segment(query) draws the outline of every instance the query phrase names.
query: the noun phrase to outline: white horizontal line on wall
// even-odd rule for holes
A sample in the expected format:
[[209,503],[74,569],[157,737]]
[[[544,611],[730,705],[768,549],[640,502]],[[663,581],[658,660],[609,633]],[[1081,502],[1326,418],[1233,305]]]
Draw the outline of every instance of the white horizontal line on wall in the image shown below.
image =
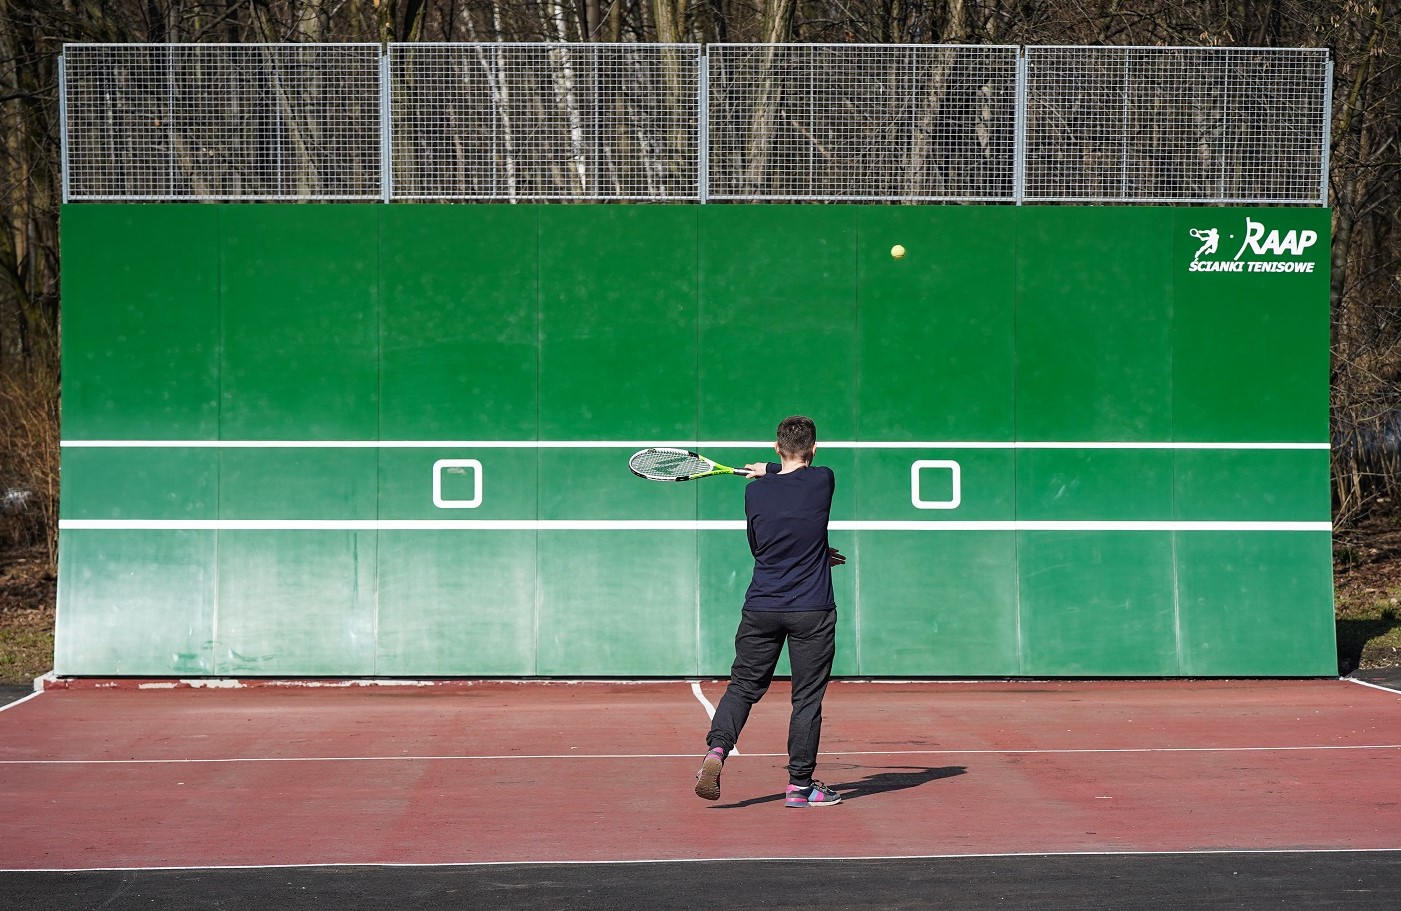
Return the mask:
[[[60,519],[60,530],[208,530],[229,531],[250,530],[271,531],[278,530],[375,531],[398,530],[566,531],[743,531],[746,526],[743,520],[586,520],[522,519],[489,520],[399,519],[329,520],[294,519],[69,519]],[[1332,532],[1329,521],[1054,521],[1018,520],[966,521],[834,520],[828,525],[832,531],[885,531],[930,532],[972,531],[1124,532],[1135,531],[1297,532],[1301,531]]]
[[[268,448],[379,449],[635,449],[654,447],[667,447],[700,450],[735,449],[772,449],[774,441],[540,440],[86,440],[63,440],[60,445],[66,448],[196,448],[239,449]],[[926,450],[952,449],[1077,450],[1330,450],[1328,442],[1177,442],[1051,441],[819,441],[819,449],[903,449]]]

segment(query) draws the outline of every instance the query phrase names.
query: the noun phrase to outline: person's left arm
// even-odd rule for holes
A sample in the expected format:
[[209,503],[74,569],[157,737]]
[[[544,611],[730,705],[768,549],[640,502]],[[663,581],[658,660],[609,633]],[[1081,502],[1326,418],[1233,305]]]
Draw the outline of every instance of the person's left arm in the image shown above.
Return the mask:
[[[844,565],[847,559],[838,549],[829,545],[828,548],[828,563],[829,567]],[[822,469],[830,479],[831,491],[828,496],[834,495],[835,489],[835,473],[829,468],[823,467]],[[829,512],[830,510],[830,499],[829,501]]]

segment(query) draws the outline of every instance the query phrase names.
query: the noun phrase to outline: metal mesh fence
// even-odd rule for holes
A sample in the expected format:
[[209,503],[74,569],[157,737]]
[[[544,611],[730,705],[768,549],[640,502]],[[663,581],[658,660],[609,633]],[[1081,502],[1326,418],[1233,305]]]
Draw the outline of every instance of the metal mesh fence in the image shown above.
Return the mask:
[[390,93],[392,117],[392,195],[396,198],[538,200],[662,200],[698,198],[699,47],[691,45],[598,44],[394,44],[390,50]]
[[77,200],[236,199],[760,200],[1195,202],[1325,204],[1332,65],[1325,49],[1032,47],[912,45],[711,45],[705,57],[694,44],[393,44],[385,57],[379,45],[66,45],[62,74],[65,198]]
[[1014,195],[1017,48],[1000,46],[709,45],[709,198],[719,199],[780,200],[1011,200]]
[[160,199],[377,198],[380,194],[380,139],[379,46],[348,45],[67,45],[64,54],[64,77],[66,177],[69,198],[123,200]]
[[1327,109],[1330,86],[1327,50],[1311,49],[1028,47],[1026,51],[1026,200],[1178,202],[1325,203],[1322,179],[1328,138]]

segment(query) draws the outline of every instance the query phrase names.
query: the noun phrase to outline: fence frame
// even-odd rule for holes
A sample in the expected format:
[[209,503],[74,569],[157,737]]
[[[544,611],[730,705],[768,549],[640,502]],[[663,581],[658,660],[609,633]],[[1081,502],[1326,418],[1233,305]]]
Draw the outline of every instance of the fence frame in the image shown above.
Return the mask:
[[[388,166],[395,174],[393,199],[527,202],[540,201],[695,202],[700,196],[698,177],[680,173],[697,168],[700,130],[696,121],[705,93],[700,75],[701,45],[622,42],[395,42],[386,47],[390,119],[400,127],[392,139]],[[394,154],[392,143],[422,143],[423,133],[412,129],[418,110],[398,116],[403,107],[427,105],[431,117],[463,112],[463,101],[480,102],[470,113],[490,112],[490,155],[458,151],[457,161],[482,166],[454,185],[424,185],[424,177],[413,168],[414,157]],[[470,80],[448,81],[442,75],[474,54],[488,84],[485,94]],[[565,161],[577,186],[551,188],[541,178],[547,162]],[[669,82],[680,91],[677,107],[660,109],[674,118],[657,118],[656,100]],[[626,157],[615,148],[621,131],[656,155]],[[535,153],[552,142],[567,146],[565,159],[540,158]],[[530,121],[518,108],[522,96],[536,104],[537,121]],[[546,92],[529,93],[533,79],[553,83]],[[659,173],[677,178],[657,187]],[[671,145],[675,139],[684,139],[684,153]],[[600,84],[617,91],[613,94],[600,92]],[[477,136],[464,128],[457,136]],[[430,148],[430,154],[443,155],[443,149]],[[505,145],[498,149],[498,127]],[[508,189],[499,188],[504,175]]]
[[[706,46],[692,44],[640,44],[636,47],[690,49],[697,55],[694,140],[696,174],[694,194],[647,196],[554,195],[529,197],[540,201],[622,201],[671,202],[693,200],[703,204],[722,199],[735,202],[806,201],[964,202],[969,203],[1197,204],[1202,205],[1241,204],[1327,206],[1328,197],[1334,65],[1327,48],[1237,48],[1040,45],[1036,46],[928,45],[831,45],[796,43],[748,47],[796,48],[983,49],[1017,47],[1012,129],[1012,195],[863,195],[817,194],[806,195],[714,194],[712,143],[714,139],[712,113],[715,87]],[[395,48],[417,46],[412,41],[377,45],[364,42],[312,45],[265,43],[243,44],[120,44],[81,42],[65,44],[60,54],[58,72],[62,200],[66,203],[83,201],[350,200],[389,202],[430,198],[505,201],[506,196],[473,197],[398,195],[394,179],[394,103],[392,57]],[[74,186],[72,160],[69,48],[210,48],[214,47],[267,48],[378,48],[377,100],[379,128],[377,194],[333,195],[287,193],[214,195],[169,192],[165,194],[111,194],[84,192],[82,185]],[[1123,179],[1121,195],[1028,195],[1028,171],[1035,154],[1028,149],[1028,108],[1031,102],[1029,59],[1037,50],[1125,51],[1282,54],[1323,55],[1324,72],[1319,103],[1322,112],[1318,135],[1316,195],[1301,194],[1296,198],[1274,198],[1264,195],[1227,196],[1222,194],[1179,197],[1128,194],[1127,124],[1121,130]],[[614,44],[543,42],[504,44],[493,42],[462,42],[451,45],[465,47],[566,47],[583,52],[595,47],[624,47]],[[1125,86],[1125,116],[1127,120],[1129,88]],[[169,188],[175,187],[172,156]],[[1301,184],[1308,171],[1301,168],[1297,173]],[[1223,100],[1222,123],[1228,114]],[[727,44],[722,47],[735,48],[747,45]]]
[[[770,59],[779,51],[875,51],[911,53],[911,76],[921,62],[912,56],[922,51],[935,58],[939,52],[976,53],[988,56],[1011,53],[1014,69],[1011,81],[1011,117],[1003,123],[1012,133],[1005,178],[1006,192],[948,192],[926,191],[879,192],[860,185],[871,178],[863,174],[854,179],[855,189],[839,192],[814,190],[781,192],[717,192],[715,179],[717,167],[713,150],[715,136],[727,134],[713,126],[713,119],[708,121],[709,131],[702,139],[704,147],[713,152],[707,162],[707,193],[709,199],[731,202],[794,202],[1005,203],[1018,202],[1015,195],[1016,177],[1012,161],[1015,155],[1016,86],[1015,69],[1022,56],[1019,45],[891,44],[786,43],[772,44],[729,43],[716,42],[706,47],[708,104],[714,109],[718,81],[710,76],[709,62],[714,55],[723,60],[731,53],[756,48],[773,48]],[[911,122],[907,140],[912,161],[919,128],[915,122],[920,103],[919,95],[913,92],[903,100],[910,104]],[[827,156],[816,138],[816,123],[812,123],[806,137],[811,145]],[[782,169],[763,169],[763,177],[781,176]],[[777,138],[771,134],[763,147],[767,154]],[[809,113],[816,113],[816,100],[809,94]],[[938,137],[927,136],[932,150]],[[753,160],[746,160],[746,166],[754,165]],[[820,72],[815,66],[811,72]]]
[[[1327,205],[1329,152],[1331,139],[1331,111],[1333,87],[1333,65],[1330,51],[1326,48],[1274,48],[1239,46],[1175,46],[1119,45],[1092,46],[1080,45],[1029,45],[1022,48],[1021,64],[1029,69],[1031,57],[1037,53],[1054,51],[1115,52],[1125,54],[1124,91],[1120,97],[1124,101],[1123,125],[1119,132],[1123,147],[1120,157],[1123,172],[1121,194],[1031,194],[1026,191],[1027,168],[1023,162],[1021,173],[1024,198],[1018,202],[1069,204],[1150,204],[1267,205]],[[1252,54],[1282,57],[1287,54],[1322,57],[1324,72],[1319,101],[1321,117],[1318,154],[1319,166],[1317,195],[1288,198],[1258,194],[1227,195],[1224,191],[1225,155],[1221,156],[1223,182],[1218,193],[1196,196],[1128,195],[1128,151],[1131,86],[1127,64],[1133,52],[1160,53],[1191,53],[1220,55],[1229,60],[1231,55]],[[1025,123],[1031,100],[1029,96],[1023,98],[1020,113]],[[1222,110],[1223,123],[1230,109],[1223,97]],[[1223,93],[1229,90],[1231,84],[1228,79],[1222,82]]]
[[[326,193],[299,193],[271,192],[195,194],[191,193],[74,193],[71,166],[72,144],[70,134],[72,107],[66,98],[73,82],[68,76],[69,50],[91,48],[138,48],[175,50],[229,48],[243,50],[262,49],[266,50],[324,48],[329,49],[377,49],[377,68],[383,57],[383,46],[373,42],[350,42],[315,44],[275,42],[206,42],[134,43],[66,42],[59,56],[60,94],[61,169],[63,174],[63,201],[153,202],[162,201],[266,201],[289,200],[326,201],[374,201],[382,198],[378,178],[374,182],[376,190],[372,192]],[[177,113],[174,109],[174,53],[167,55],[167,100],[171,106],[164,126],[171,148],[167,156],[168,186],[173,188],[175,170],[173,138]],[[278,132],[277,143],[280,147],[283,115],[281,108],[281,91],[274,72],[274,94],[277,107],[275,121]],[[381,152],[382,146],[377,146],[378,168],[382,171],[386,165]],[[375,103],[379,105],[382,94],[376,94]],[[306,166],[306,159],[298,159],[299,164]],[[280,156],[277,162],[279,170],[283,163]]]

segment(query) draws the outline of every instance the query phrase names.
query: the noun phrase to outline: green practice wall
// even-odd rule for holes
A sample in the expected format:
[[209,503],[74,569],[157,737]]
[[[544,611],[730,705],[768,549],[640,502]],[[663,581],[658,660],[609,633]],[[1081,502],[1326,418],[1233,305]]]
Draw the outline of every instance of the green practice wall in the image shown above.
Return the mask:
[[643,445],[689,442],[728,465],[765,458],[778,419],[801,412],[818,421],[821,461],[838,474],[832,540],[851,560],[835,571],[840,622],[837,674],[871,676],[1331,675],[1335,673],[1328,482],[1328,211],[1319,209],[1042,207],[327,205],[68,205],[63,211],[63,446],[57,672],[68,675],[723,676],[750,569],[739,478],[662,485],[633,478],[625,458]]

